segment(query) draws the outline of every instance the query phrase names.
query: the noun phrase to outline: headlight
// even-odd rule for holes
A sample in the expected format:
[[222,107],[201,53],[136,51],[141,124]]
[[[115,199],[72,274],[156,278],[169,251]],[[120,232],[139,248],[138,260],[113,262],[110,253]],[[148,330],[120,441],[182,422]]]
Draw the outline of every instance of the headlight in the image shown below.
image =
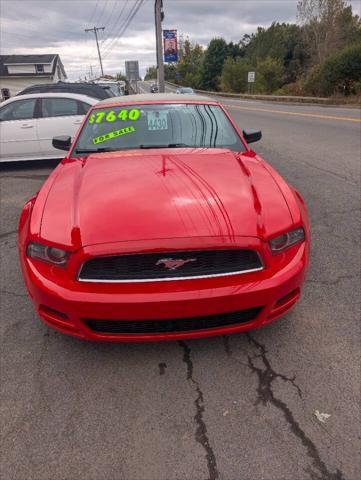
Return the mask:
[[305,235],[304,229],[301,227],[296,229],[292,230],[269,241],[269,243],[272,253],[278,253],[284,250],[297,243],[304,241]]
[[29,242],[27,249],[27,256],[32,258],[36,258],[45,261],[54,265],[62,266],[66,266],[69,255],[69,253],[61,249],[53,247],[46,246],[35,242]]

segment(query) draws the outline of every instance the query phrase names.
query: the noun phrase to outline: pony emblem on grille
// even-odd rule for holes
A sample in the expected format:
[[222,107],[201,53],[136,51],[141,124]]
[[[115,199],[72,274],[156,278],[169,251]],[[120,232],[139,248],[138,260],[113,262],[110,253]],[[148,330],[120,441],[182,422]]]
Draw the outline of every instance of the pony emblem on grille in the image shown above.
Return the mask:
[[180,267],[186,264],[186,263],[193,262],[197,260],[196,258],[180,259],[166,258],[162,258],[164,259],[159,259],[156,264],[157,265],[162,265],[169,270],[175,270]]

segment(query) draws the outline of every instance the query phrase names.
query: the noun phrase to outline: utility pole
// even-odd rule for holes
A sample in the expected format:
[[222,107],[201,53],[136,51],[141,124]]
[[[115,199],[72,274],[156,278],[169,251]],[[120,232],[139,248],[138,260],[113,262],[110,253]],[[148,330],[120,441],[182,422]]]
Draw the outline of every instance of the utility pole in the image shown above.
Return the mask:
[[157,67],[158,83],[159,93],[165,93],[164,74],[163,52],[162,43],[162,28],[161,23],[164,17],[163,11],[162,10],[163,4],[162,0],[155,0],[155,25],[156,39],[157,61]]
[[98,40],[97,31],[99,30],[103,30],[106,28],[104,27],[96,27],[94,26],[93,28],[85,29],[85,32],[93,31],[95,35],[96,42],[98,53],[100,65],[101,72],[102,78],[104,75],[102,62],[101,55]]

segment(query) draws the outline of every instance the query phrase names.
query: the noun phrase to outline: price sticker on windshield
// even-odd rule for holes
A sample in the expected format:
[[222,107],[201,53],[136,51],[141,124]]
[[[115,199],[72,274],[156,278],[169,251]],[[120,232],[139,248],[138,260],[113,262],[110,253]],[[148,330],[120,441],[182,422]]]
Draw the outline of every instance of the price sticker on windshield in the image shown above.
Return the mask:
[[159,130],[168,130],[167,114],[166,112],[160,111],[149,111],[148,113],[147,111],[147,116],[148,130],[152,131]]
[[123,109],[119,111],[110,110],[102,111],[96,111],[89,116],[88,123],[91,124],[97,123],[96,124],[105,122],[112,123],[116,121],[137,121],[140,117],[141,113],[139,109],[134,108],[130,110]]

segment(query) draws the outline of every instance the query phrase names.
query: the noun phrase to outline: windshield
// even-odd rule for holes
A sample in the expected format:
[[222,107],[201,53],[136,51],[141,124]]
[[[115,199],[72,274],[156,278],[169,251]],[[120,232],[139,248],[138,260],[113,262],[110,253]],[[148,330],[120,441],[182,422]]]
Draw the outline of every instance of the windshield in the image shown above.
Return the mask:
[[113,96],[119,96],[119,89],[117,84],[115,83],[98,83],[101,87],[109,91],[110,91]]
[[219,106],[196,104],[153,104],[151,105],[135,105],[96,109],[90,114],[85,123],[73,151],[75,155],[98,151],[115,151],[144,148],[163,148],[182,147],[205,148],[228,148],[234,151],[244,151],[245,148],[237,133],[223,111]]

